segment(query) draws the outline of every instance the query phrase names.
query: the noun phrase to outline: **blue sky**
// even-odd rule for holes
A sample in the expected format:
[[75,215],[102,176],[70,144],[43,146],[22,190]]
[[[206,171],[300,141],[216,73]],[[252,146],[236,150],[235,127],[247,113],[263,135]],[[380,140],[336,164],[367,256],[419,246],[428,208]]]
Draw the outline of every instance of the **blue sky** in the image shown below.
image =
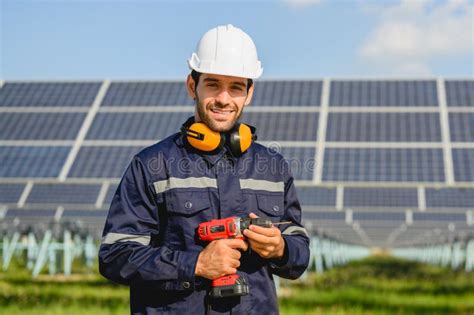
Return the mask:
[[69,1],[1,0],[1,57],[0,78],[5,80],[78,79],[183,79],[189,71],[186,62],[204,31],[217,25],[230,23],[243,29],[254,38],[264,69],[263,78],[382,77],[424,77],[437,76],[466,78],[474,76],[474,1],[461,0],[439,1],[434,0],[366,1],[334,0],[224,1]]

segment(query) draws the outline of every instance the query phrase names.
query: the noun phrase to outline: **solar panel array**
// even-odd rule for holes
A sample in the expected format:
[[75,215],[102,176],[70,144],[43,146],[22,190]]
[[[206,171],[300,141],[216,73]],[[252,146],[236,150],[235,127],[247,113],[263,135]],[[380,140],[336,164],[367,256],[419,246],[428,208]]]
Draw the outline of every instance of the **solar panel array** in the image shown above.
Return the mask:
[[[256,81],[253,103],[245,109],[241,120],[257,127],[259,141],[282,153],[287,159],[294,175],[305,222],[309,230],[344,242],[374,246],[395,247],[474,236],[474,115],[474,80],[328,80]],[[99,233],[120,178],[135,153],[177,131],[186,118],[194,114],[193,104],[186,92],[184,82],[171,81],[111,82],[7,82],[0,89],[0,219],[10,227],[17,221],[48,224],[53,218],[64,220],[80,220]]]

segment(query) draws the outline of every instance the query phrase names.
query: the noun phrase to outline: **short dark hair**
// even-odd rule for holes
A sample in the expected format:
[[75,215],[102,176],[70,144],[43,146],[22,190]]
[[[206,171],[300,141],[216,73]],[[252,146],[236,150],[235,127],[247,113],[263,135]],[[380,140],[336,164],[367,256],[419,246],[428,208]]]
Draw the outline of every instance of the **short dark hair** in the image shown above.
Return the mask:
[[[198,72],[199,71],[192,70],[190,75],[193,79],[195,83],[195,89],[197,89],[197,84],[198,86],[199,79],[202,73]],[[247,87],[247,92],[248,92],[250,88],[253,84],[253,80],[251,79],[246,79],[248,80]]]

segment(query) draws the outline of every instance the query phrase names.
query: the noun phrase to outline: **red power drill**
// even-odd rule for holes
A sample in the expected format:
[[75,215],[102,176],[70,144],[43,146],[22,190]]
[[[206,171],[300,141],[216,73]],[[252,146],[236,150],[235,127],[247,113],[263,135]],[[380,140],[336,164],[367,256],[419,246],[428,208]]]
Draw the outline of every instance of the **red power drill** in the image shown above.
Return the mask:
[[[211,241],[221,239],[244,239],[243,230],[248,229],[251,224],[268,228],[272,227],[273,225],[291,223],[289,222],[283,222],[273,223],[270,219],[262,218],[241,218],[233,216],[235,217],[213,220],[199,224],[197,231],[200,239],[204,241]],[[249,294],[249,288],[244,278],[240,278],[238,274],[233,274],[220,277],[212,281],[212,289],[210,293],[210,297],[220,297],[241,296]]]

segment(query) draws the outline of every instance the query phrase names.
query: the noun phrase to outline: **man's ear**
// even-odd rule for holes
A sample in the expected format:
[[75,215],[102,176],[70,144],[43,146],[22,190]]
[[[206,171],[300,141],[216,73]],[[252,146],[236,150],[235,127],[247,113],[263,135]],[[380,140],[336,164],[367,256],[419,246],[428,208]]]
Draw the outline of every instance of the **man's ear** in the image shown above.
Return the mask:
[[245,106],[246,106],[250,104],[253,96],[254,88],[255,83],[254,82],[250,88],[249,88],[246,99],[244,105]]
[[195,82],[191,75],[189,74],[186,81],[186,85],[187,91],[189,96],[194,100],[196,99],[196,95],[195,86],[196,88]]

